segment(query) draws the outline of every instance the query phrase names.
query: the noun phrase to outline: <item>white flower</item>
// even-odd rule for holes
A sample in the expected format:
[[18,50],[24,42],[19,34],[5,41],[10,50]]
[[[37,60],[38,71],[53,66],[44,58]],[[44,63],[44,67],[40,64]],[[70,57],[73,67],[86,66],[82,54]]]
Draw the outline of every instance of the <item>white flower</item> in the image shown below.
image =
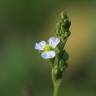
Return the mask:
[[56,37],[52,37],[50,38],[49,38],[48,42],[42,41],[38,43],[36,43],[35,48],[36,50],[41,51],[42,51],[41,56],[42,58],[46,59],[50,59],[55,57],[56,55],[56,54],[55,50],[54,50],[59,43],[60,41],[60,39]]

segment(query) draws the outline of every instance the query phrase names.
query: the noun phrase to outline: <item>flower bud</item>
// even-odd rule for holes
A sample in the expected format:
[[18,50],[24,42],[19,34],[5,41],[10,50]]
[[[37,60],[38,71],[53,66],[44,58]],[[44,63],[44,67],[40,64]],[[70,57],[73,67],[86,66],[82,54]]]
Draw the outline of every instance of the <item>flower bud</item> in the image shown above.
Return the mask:
[[70,33],[69,29],[71,25],[71,22],[68,17],[67,14],[62,13],[64,12],[61,12],[60,19],[58,23],[57,22],[57,27],[56,31],[57,35],[58,36],[63,40],[65,40],[68,36],[69,38]]

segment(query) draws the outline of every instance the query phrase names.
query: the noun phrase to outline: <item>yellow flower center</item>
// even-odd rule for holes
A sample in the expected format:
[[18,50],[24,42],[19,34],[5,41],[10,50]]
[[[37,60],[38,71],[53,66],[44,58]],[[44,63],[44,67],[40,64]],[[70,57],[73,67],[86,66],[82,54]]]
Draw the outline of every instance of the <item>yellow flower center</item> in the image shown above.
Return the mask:
[[51,46],[47,44],[44,49],[44,51],[49,51],[53,48]]

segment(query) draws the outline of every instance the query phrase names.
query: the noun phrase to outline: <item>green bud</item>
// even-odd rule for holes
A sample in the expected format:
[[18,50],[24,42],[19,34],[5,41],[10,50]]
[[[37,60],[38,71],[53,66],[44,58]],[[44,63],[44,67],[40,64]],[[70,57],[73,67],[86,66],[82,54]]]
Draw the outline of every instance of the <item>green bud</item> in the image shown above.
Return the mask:
[[53,70],[55,77],[58,73],[58,67],[59,66],[55,65]]
[[70,58],[69,57],[68,53],[64,50],[62,53],[62,58],[65,62],[66,61]]
[[62,40],[64,41],[66,38],[70,36],[70,32],[69,29],[71,25],[71,21],[69,19],[67,15],[62,12],[61,11],[60,19],[56,26],[57,27],[56,32],[58,37],[59,36],[61,39]]
[[65,63],[63,59],[61,61],[60,59],[59,67],[62,72],[64,71],[64,63]]

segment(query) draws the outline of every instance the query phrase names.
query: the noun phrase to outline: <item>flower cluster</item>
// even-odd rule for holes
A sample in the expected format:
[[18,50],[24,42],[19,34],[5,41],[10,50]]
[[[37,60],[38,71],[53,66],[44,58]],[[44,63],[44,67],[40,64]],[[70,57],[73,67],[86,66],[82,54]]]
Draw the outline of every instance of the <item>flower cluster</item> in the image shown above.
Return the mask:
[[66,14],[61,13],[60,18],[60,19],[57,24],[56,35],[55,37],[48,38],[50,39],[46,42],[47,41],[42,41],[38,43],[35,44],[35,49],[39,51],[40,51],[41,55],[42,58],[47,59],[51,62],[52,66],[52,79],[54,87],[54,96],[58,96],[55,94],[57,94],[56,92],[58,88],[55,87],[59,87],[60,84],[62,80],[63,73],[66,67],[68,58],[68,55],[64,48],[67,40],[70,35],[71,34],[69,29],[71,24],[70,20],[69,19]]
[[60,19],[57,23],[57,24],[56,28],[57,26],[56,31],[57,37],[58,35],[61,39],[63,41],[70,36],[71,33],[70,33],[69,29],[71,25],[71,21],[69,19],[67,15],[62,12],[61,11]]

